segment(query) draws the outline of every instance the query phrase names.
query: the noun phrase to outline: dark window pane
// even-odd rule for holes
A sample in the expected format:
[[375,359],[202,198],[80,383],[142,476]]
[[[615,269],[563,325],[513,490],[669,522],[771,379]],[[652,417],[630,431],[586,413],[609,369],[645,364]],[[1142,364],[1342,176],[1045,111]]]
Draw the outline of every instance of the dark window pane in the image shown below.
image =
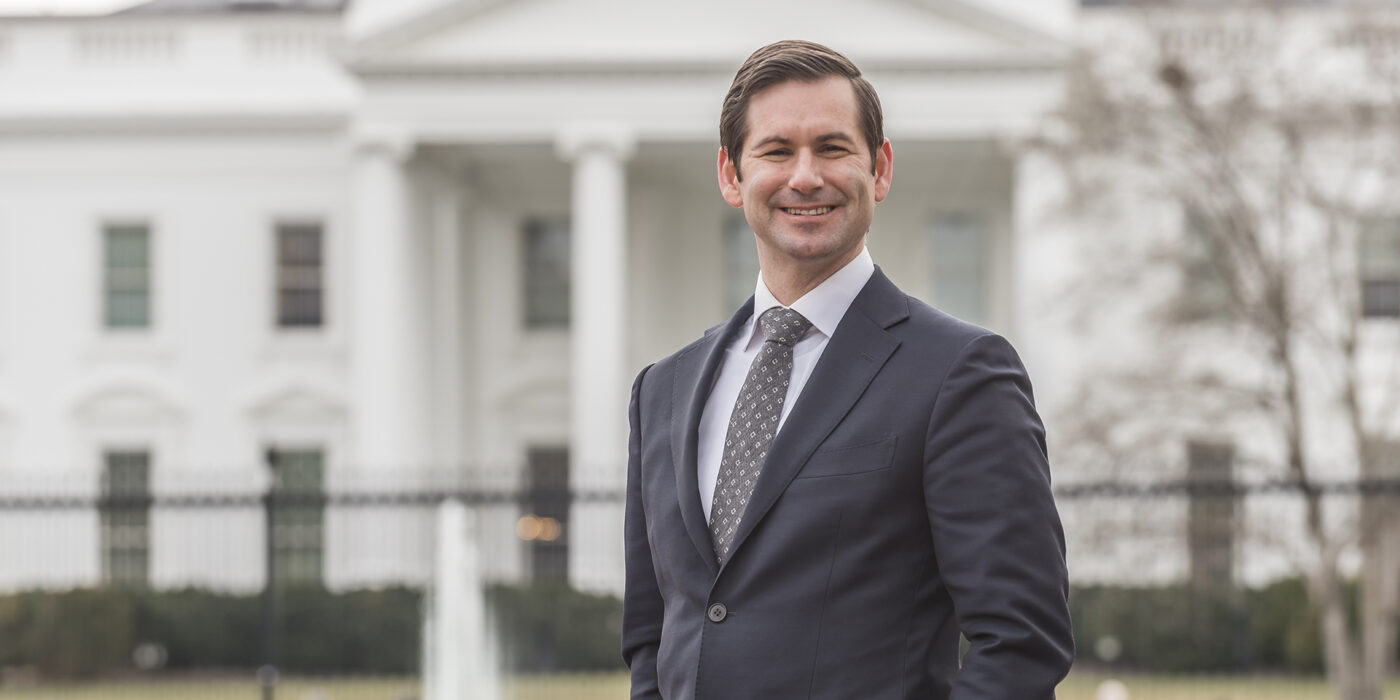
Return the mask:
[[109,225],[104,227],[103,320],[107,328],[142,328],[150,326],[150,237],[147,225]]
[[319,492],[323,482],[323,458],[321,450],[296,450],[278,449],[273,451],[273,464],[275,471],[274,490],[279,493],[300,492]]
[[323,238],[321,225],[309,223],[291,224],[277,224],[277,248],[278,254],[276,278],[277,290],[277,323],[279,327],[320,327],[324,321],[323,314],[324,296]]
[[1234,448],[1228,444],[1208,442],[1193,442],[1188,445],[1188,479],[1199,487],[1190,497],[1188,530],[1192,582],[1198,586],[1211,587],[1226,587],[1233,581],[1233,558],[1235,534],[1235,499],[1220,487],[1229,484],[1233,478]]
[[1359,247],[1360,258],[1358,265],[1360,276],[1362,314],[1367,317],[1391,317],[1400,316],[1400,217],[1380,217],[1363,220],[1361,224]]
[[103,498],[99,508],[101,535],[102,560],[105,580],[120,585],[145,586],[149,581],[149,524],[150,520],[149,453],[145,451],[112,451],[105,453],[101,482]]
[[282,224],[278,226],[280,259],[284,264],[320,266],[322,260],[322,232],[319,225],[307,224]]
[[967,214],[946,214],[935,217],[932,226],[932,246],[933,302],[940,309],[957,317],[976,323],[987,323],[989,310],[988,287],[991,260],[988,232],[984,217]]
[[149,293],[142,291],[113,291],[108,293],[107,300],[107,311],[106,326],[113,328],[143,328],[149,326]]
[[533,576],[537,579],[567,579],[569,551],[567,530],[570,500],[569,481],[569,457],[567,449],[545,448],[533,448],[528,452],[530,485],[526,506],[529,512],[525,516],[540,524],[538,532],[530,540],[530,557]]
[[106,452],[103,488],[107,495],[144,495],[148,493],[149,465],[149,454],[144,451]]
[[320,290],[301,291],[297,290],[291,291],[284,290],[279,295],[279,325],[285,327],[319,327],[322,322],[321,309],[322,311],[321,294]]
[[570,320],[570,233],[567,220],[531,220],[525,224],[524,256],[524,286],[526,325],[530,328],[568,327]]
[[1363,315],[1367,317],[1389,317],[1400,316],[1400,280],[1362,280],[1362,305]]
[[275,449],[270,452],[273,475],[273,493],[283,500],[276,502],[272,516],[274,573],[277,582],[321,583],[324,545],[324,459],[322,450],[308,449],[299,450]]
[[1226,233],[1219,222],[1202,213],[1191,211],[1186,214],[1182,235],[1181,264],[1181,285],[1177,313],[1183,321],[1204,321],[1224,318],[1228,314],[1230,293],[1223,266],[1218,258]]
[[149,229],[143,225],[113,225],[106,228],[108,240],[108,260],[112,267],[144,268],[149,266]]

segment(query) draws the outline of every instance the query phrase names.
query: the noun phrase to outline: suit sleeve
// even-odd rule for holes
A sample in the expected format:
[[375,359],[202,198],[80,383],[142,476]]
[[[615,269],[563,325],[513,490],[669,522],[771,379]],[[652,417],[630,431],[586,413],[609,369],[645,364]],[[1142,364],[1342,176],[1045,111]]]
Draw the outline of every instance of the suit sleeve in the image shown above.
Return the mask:
[[637,375],[632,391],[629,413],[630,431],[624,531],[626,577],[623,605],[622,656],[631,673],[631,700],[660,700],[656,663],[661,634],[664,606],[659,590],[651,556],[645,512],[641,495],[641,435],[640,402],[641,387],[648,368]]
[[926,439],[924,482],[925,498],[940,573],[951,597],[961,631],[971,643],[951,695],[952,700],[1052,700],[1056,684],[1067,674],[1074,652],[1067,600],[1068,586],[1063,531],[1052,495],[1044,429],[1034,406],[1029,378],[1014,350],[1002,337],[989,333],[970,341],[950,368],[935,403]]

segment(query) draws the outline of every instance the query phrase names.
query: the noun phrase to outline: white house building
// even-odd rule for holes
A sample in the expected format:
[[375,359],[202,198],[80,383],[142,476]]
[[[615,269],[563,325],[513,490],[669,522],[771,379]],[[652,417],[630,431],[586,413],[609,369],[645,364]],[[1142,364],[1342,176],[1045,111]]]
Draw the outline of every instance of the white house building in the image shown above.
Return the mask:
[[[583,491],[619,490],[625,478],[627,390],[636,371],[724,319],[751,292],[756,272],[752,238],[741,215],[718,198],[714,173],[720,100],[743,57],[772,40],[801,36],[832,45],[862,66],[883,97],[898,175],[869,240],[876,261],[905,290],[1012,336],[1036,372],[1038,344],[1024,308],[1048,251],[1036,249],[1032,208],[1046,167],[1005,148],[1059,98],[1073,3],[952,0],[790,3],[525,0],[361,0],[344,9],[337,0],[155,0],[109,16],[0,18],[0,489],[7,494],[257,494],[268,485],[271,461],[286,488],[339,491],[562,483]],[[248,504],[219,511],[160,507],[126,519],[94,510],[0,509],[0,587],[63,586],[111,580],[248,589],[262,585],[262,515]],[[339,587],[426,580],[432,548],[425,514],[387,509],[307,514],[305,538],[289,540],[282,567]],[[490,575],[509,579],[560,566],[582,588],[616,589],[621,583],[620,502],[575,503],[558,540],[544,543],[514,536],[527,504],[484,507]],[[566,558],[566,566],[531,554],[540,547]]]
[[[1106,303],[1092,341],[1056,311],[1060,291],[1095,270],[1083,254],[1087,233],[1055,215],[1065,184],[1044,153],[1013,146],[1046,125],[1043,114],[1062,100],[1075,42],[1112,47],[1132,10],[1063,1],[921,0],[666,3],[620,0],[333,0],[156,0],[100,17],[0,17],[0,589],[122,583],[254,590],[265,581],[263,491],[345,494],[527,491],[477,506],[487,576],[507,580],[563,575],[583,589],[618,590],[622,574],[620,501],[603,496],[564,504],[549,493],[618,494],[625,478],[627,390],[636,371],[723,320],[751,293],[757,271],[751,231],[718,196],[714,174],[720,101],[737,67],[753,48],[786,37],[813,38],[852,56],[882,94],[897,176],[868,242],[876,262],[907,292],[1009,336],[1032,372],[1039,406],[1053,428],[1075,413],[1081,379],[1155,341],[1116,323],[1123,304]],[[409,500],[363,508],[294,503],[274,526],[277,575],[346,587],[429,580],[433,539],[429,511]],[[1108,520],[1160,522],[1149,538],[1093,538],[1104,519],[1066,508],[1072,572],[1082,579],[1175,580],[1189,572],[1255,580],[1287,570],[1266,556],[1241,561],[1208,519],[1251,517],[1179,500],[1150,506],[1120,502]],[[1368,386],[1392,386],[1400,292],[1400,217],[1376,218],[1358,269],[1367,297]],[[1200,442],[1176,446],[1173,478],[1230,476],[1231,441],[1250,438],[1250,426],[1220,424]],[[1134,236],[1179,236],[1187,218],[1176,204],[1140,204],[1126,220]],[[153,507],[91,508],[97,496],[162,499]],[[1067,459],[1053,464],[1059,484],[1085,476]],[[1216,30],[1187,40],[1221,42]]]

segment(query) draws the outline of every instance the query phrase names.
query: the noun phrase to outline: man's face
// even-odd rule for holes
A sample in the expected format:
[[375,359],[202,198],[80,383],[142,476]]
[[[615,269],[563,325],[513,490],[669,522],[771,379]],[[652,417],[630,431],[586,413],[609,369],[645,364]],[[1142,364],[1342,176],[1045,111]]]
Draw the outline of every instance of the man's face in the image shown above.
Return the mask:
[[[756,235],[760,262],[765,271],[783,269],[831,273],[859,254],[872,219],[875,204],[887,196],[892,176],[892,153],[887,139],[876,154],[871,154],[862,131],[856,98],[849,79],[838,75],[814,82],[789,81],[768,87],[751,98],[747,111],[748,131],[740,154],[729,154],[721,147],[718,164],[720,190],[727,203],[744,209],[747,221]],[[739,161],[740,181],[733,158]]]

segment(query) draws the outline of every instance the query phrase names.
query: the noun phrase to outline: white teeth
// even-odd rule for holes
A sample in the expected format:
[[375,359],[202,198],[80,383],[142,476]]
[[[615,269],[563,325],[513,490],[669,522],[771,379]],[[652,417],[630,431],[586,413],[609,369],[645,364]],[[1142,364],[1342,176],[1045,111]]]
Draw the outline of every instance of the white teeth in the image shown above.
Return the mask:
[[791,214],[808,216],[825,214],[830,211],[832,207],[829,206],[823,207],[808,209],[786,208],[783,210]]

